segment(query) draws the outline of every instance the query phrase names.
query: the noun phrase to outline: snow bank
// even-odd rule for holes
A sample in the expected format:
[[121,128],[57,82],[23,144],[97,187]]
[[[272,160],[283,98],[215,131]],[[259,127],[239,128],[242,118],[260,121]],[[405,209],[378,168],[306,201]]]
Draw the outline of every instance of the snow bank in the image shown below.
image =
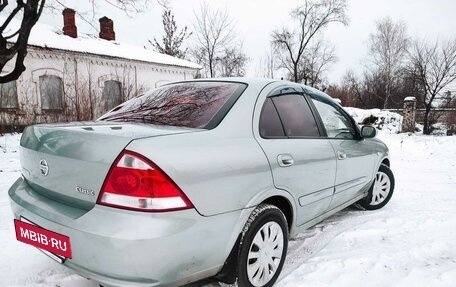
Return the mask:
[[436,123],[432,125],[432,130],[431,134],[433,135],[446,136],[447,134],[448,128],[446,124],[442,123]]
[[401,133],[402,121],[403,118],[400,114],[388,111],[377,109],[362,109],[350,107],[343,107],[355,120],[359,125],[371,125],[375,126],[378,130],[382,130],[389,133]]

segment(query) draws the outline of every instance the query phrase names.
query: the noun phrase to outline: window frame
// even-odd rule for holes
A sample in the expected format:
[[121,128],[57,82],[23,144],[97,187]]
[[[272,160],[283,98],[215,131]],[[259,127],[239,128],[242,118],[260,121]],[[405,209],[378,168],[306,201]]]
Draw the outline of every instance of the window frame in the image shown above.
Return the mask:
[[[40,97],[39,98],[41,111],[46,112],[60,112],[64,110],[65,108],[65,87],[64,78],[59,75],[51,74],[43,74],[38,76],[38,89]],[[60,104],[61,102],[61,107],[59,108],[47,108],[43,107],[43,96],[44,96],[41,89],[41,77],[54,77],[59,79],[61,83],[61,93],[60,95],[61,99]]]
[[[263,139],[320,139],[326,136],[326,131],[322,127],[321,120],[319,116],[317,118],[315,113],[317,111],[309,99],[307,94],[301,87],[285,86],[280,86],[268,94],[263,101],[262,105],[258,119],[258,132],[259,136]],[[275,105],[274,101],[271,101],[276,111],[283,129],[284,131],[284,136],[265,137],[261,135],[260,130],[260,121],[263,110],[266,102],[268,98],[278,97],[283,96],[288,96],[290,95],[298,95],[303,97],[308,106],[312,116],[316,124],[319,136],[287,136],[286,134],[284,125],[276,106]]]
[[[1,86],[0,87],[0,110],[5,111],[15,111],[20,109],[19,97],[18,90],[17,80],[15,80],[8,82],[9,83],[14,82],[15,87],[15,91],[16,107],[3,107],[1,104],[1,95],[3,87]],[[8,83],[6,83],[2,84],[3,85]]]
[[[123,87],[122,82],[116,79],[107,79],[103,82],[102,97],[102,98],[104,102],[104,108],[106,111],[106,112],[110,111],[116,107],[122,104],[126,100],[123,100]],[[118,85],[119,91],[119,103],[114,105],[113,107],[107,107],[108,105],[108,101],[109,95],[105,95],[105,90],[109,81],[110,85],[112,83],[116,83],[114,84]]]

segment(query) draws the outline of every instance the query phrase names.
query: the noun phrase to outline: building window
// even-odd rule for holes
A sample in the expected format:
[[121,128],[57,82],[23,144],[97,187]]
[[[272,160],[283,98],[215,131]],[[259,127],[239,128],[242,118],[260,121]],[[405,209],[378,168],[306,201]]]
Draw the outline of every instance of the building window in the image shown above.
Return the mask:
[[41,98],[41,105],[42,109],[47,110],[59,110],[63,109],[63,82],[61,78],[57,76],[51,75],[44,75],[39,77],[39,81]]
[[121,83],[117,81],[111,80],[109,80],[104,82],[103,95],[103,99],[105,104],[105,108],[106,110],[110,110],[115,107],[122,103]]
[[9,109],[14,109],[18,108],[18,103],[17,86],[16,81],[11,81],[11,82],[0,84],[0,108]]

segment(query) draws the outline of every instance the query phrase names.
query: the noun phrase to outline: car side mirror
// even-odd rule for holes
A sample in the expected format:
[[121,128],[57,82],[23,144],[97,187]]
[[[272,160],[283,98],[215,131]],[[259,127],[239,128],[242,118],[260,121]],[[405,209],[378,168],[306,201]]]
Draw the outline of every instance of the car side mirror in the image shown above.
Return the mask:
[[371,126],[363,126],[361,130],[361,136],[364,138],[374,138],[376,136],[377,132],[375,127]]

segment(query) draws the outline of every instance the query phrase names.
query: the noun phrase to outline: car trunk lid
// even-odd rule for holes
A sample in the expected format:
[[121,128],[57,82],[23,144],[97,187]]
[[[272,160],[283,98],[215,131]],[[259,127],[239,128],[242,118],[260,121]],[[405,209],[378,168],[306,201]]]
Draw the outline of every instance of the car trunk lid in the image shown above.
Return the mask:
[[89,122],[73,124],[37,125],[28,127],[24,132],[21,139],[21,153],[20,157],[23,177],[36,191],[42,195],[68,205],[88,210],[94,206],[107,174],[111,166],[117,157],[132,140],[141,138],[161,136],[199,131],[198,129],[183,128],[136,124],[100,122]]

